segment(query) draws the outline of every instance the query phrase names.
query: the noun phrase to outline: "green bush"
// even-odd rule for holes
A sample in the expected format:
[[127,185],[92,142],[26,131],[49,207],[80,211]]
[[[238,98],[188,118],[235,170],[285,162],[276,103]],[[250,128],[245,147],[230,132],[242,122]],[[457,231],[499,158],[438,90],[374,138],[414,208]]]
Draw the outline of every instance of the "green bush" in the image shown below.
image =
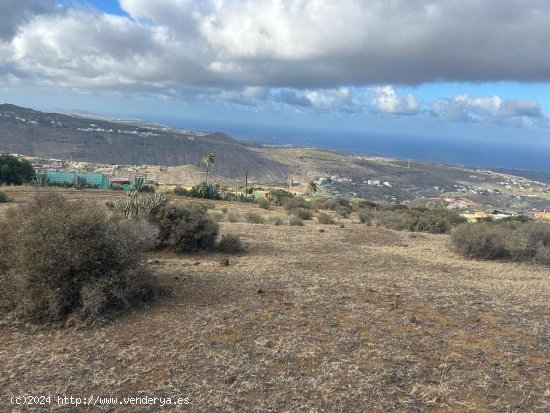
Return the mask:
[[152,219],[160,228],[159,240],[161,246],[170,248],[177,252],[182,252],[204,250],[212,250],[215,246],[215,241],[218,235],[219,229],[218,224],[209,216],[205,207],[201,205],[171,206],[162,206],[153,216]]
[[312,211],[302,208],[295,208],[290,210],[289,209],[289,213],[303,220],[308,220],[312,219],[313,215]]
[[8,154],[0,154],[0,184],[15,185],[21,185],[24,183],[29,183],[33,181],[36,175],[36,174],[30,162],[13,156]]
[[253,212],[250,212],[245,215],[246,222],[254,224],[261,224],[265,221],[264,220],[262,216],[258,214]]
[[303,220],[297,216],[292,216],[289,220],[289,225],[294,226],[303,226],[304,224]]
[[329,214],[324,212],[320,212],[317,217],[319,223],[321,224],[330,225],[335,223],[335,221],[333,217]]
[[7,194],[3,191],[0,191],[0,203],[5,203],[9,202],[9,198]]
[[271,205],[269,201],[265,198],[261,198],[257,201],[259,208],[260,208],[268,210],[271,208]]
[[285,190],[274,190],[270,192],[269,193],[269,197],[271,201],[274,205],[281,206],[283,205],[285,201],[294,197],[295,196],[291,193]]
[[146,221],[120,220],[111,219],[94,205],[80,201],[70,202],[55,193],[44,193],[35,196],[30,202],[8,212],[6,220],[0,224],[1,239],[0,244],[0,291],[10,291],[9,295],[1,295],[3,310],[16,310],[20,316],[47,322],[62,321],[70,317],[106,317],[145,301],[153,300],[159,291],[155,279],[145,272],[141,266],[142,252],[153,247],[156,242],[158,229]]
[[218,247],[221,252],[228,253],[238,253],[245,252],[246,249],[242,241],[238,235],[230,234],[224,234],[221,238]]

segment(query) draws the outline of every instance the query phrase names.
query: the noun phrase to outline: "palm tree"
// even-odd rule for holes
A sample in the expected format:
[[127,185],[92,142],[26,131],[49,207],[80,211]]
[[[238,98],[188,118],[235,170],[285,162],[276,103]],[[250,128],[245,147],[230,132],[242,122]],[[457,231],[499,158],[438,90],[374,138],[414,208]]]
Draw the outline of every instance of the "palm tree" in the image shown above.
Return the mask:
[[208,179],[209,167],[210,165],[215,163],[215,159],[214,155],[210,152],[207,152],[207,153],[203,155],[202,161],[206,166],[206,184],[208,184]]
[[308,183],[307,190],[309,194],[313,194],[317,192],[318,188],[317,184],[313,181],[311,181]]

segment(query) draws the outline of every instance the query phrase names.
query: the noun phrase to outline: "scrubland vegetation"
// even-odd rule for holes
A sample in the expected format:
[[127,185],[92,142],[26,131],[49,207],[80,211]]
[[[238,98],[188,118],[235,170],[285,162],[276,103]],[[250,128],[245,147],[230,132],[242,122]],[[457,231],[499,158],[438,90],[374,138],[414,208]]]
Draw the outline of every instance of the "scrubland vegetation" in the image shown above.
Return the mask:
[[452,233],[452,244],[455,250],[468,258],[487,259],[507,259],[517,261],[533,261],[544,264],[550,265],[550,224],[541,222],[527,221],[497,221],[493,222],[468,223],[460,226]]
[[124,214],[124,193],[65,190],[38,191],[36,195],[9,186],[5,192],[16,202],[0,208],[0,349],[0,360],[5,376],[18,380],[0,380],[0,392],[96,393],[121,397],[138,391],[160,396],[190,396],[190,412],[225,411],[353,412],[358,411],[543,411],[550,405],[548,316],[550,231],[547,225],[532,221],[464,223],[457,214],[447,211],[379,205],[360,200],[291,197],[283,192],[258,203],[197,199],[174,193],[150,210],[147,199],[157,195],[143,194],[134,201],[146,204],[137,214]]

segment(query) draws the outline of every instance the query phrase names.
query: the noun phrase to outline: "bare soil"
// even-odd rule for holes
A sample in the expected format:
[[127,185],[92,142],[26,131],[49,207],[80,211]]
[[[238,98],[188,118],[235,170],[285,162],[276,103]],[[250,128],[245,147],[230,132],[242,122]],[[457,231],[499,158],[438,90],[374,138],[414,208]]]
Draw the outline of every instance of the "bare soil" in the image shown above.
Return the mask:
[[[468,261],[450,251],[448,236],[396,232],[343,220],[336,225],[319,225],[313,220],[302,227],[288,226],[288,217],[281,208],[265,211],[253,205],[217,201],[211,211],[222,219],[221,232],[239,234],[249,249],[245,255],[152,253],[147,263],[172,293],[155,304],[126,314],[111,322],[76,328],[52,328],[0,321],[0,411],[57,411],[326,412],[549,412],[550,406],[550,268],[526,263]],[[190,404],[182,406],[72,406],[22,407],[18,410],[8,402],[12,394],[88,397],[189,397]],[[231,223],[222,218],[231,213],[242,215],[252,210],[269,218],[282,217],[286,225]],[[100,204],[115,197],[112,192],[66,190],[68,196],[90,198]],[[9,195],[20,203],[31,193],[29,188],[6,188]]]

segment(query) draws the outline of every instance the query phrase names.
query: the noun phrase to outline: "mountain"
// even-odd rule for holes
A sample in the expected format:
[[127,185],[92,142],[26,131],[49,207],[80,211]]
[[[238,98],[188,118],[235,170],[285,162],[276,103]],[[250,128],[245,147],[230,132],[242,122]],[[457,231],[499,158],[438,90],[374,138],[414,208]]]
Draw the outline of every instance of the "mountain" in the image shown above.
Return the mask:
[[257,177],[276,177],[284,180],[288,174],[286,166],[264,156],[257,146],[230,137],[222,133],[203,133],[171,128],[160,125],[135,121],[116,121],[56,113],[47,113],[3,103],[0,107],[0,150],[40,157],[111,164],[142,164],[172,166],[179,165],[199,165],[204,153],[211,151],[216,154],[215,170],[216,174],[230,178],[242,177],[247,171],[254,170]]

